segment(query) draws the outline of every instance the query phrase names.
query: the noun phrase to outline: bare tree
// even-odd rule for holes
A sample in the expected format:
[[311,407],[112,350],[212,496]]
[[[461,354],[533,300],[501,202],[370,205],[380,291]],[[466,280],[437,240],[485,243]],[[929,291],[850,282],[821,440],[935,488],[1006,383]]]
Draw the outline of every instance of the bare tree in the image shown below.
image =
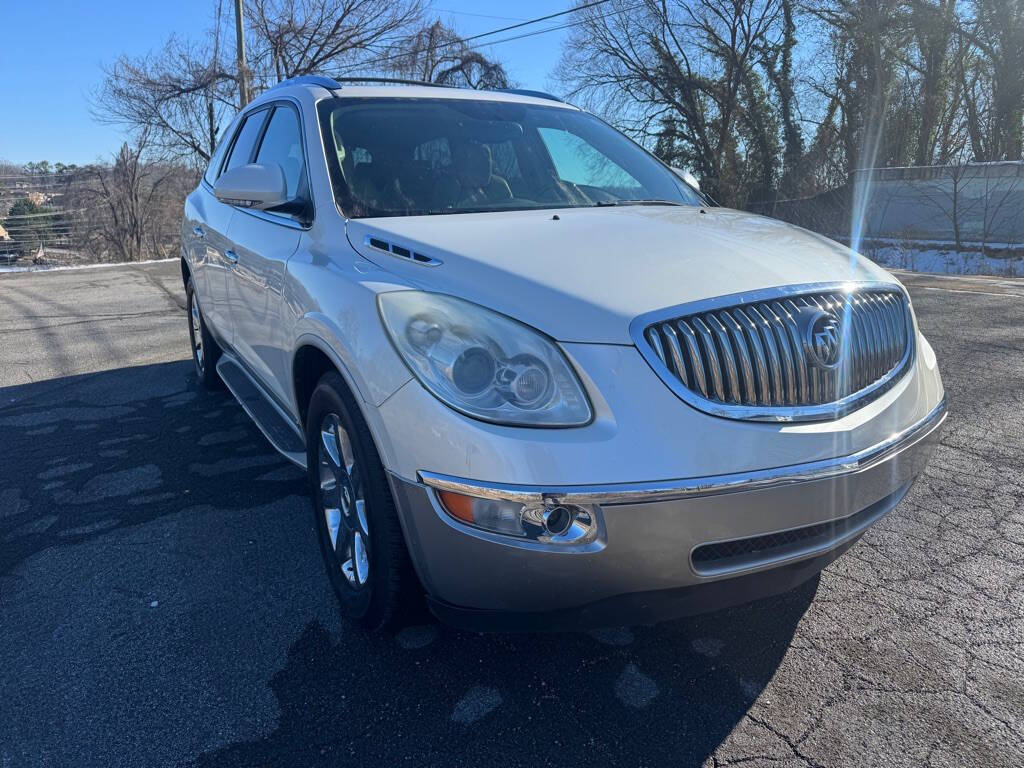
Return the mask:
[[1024,69],[1024,0],[973,0],[974,16],[962,23],[961,32],[977,52],[970,60],[970,66],[961,72],[965,87],[964,94],[970,123],[972,144],[976,160],[1018,160],[1024,156],[1024,78],[1020,75]]
[[146,149],[167,161],[183,161],[195,167],[205,165],[211,157],[221,132],[235,111],[236,76],[221,59],[219,21],[204,44],[195,44],[171,38],[160,52],[150,56],[134,57],[122,56],[105,69],[105,80],[93,100],[93,111],[98,120],[123,126],[135,134],[146,134]]
[[[217,0],[213,23],[201,42],[186,41],[172,36],[158,53],[136,57],[122,56],[105,69],[105,79],[93,99],[93,111],[98,120],[126,127],[133,134],[147,133],[146,151],[166,162],[184,162],[196,169],[209,163],[223,129],[237,109],[237,65],[220,42],[226,34],[222,0]],[[310,73],[334,73],[359,66],[414,28],[420,17],[420,0],[249,0],[245,6],[251,78],[255,93],[283,79]]]
[[140,260],[147,251],[157,256],[165,255],[161,245],[168,241],[167,221],[177,218],[180,225],[180,192],[183,185],[175,182],[188,175],[181,167],[146,163],[148,133],[143,132],[134,144],[124,144],[114,157],[111,165],[91,165],[83,169],[83,182],[75,189],[75,202],[90,211],[90,216],[82,222],[83,230],[80,235],[94,252],[106,254],[106,260],[122,262]]
[[914,160],[916,165],[927,165],[935,160],[937,145],[943,136],[940,132],[940,121],[945,107],[951,96],[957,95],[957,90],[949,88],[953,79],[950,64],[955,51],[952,44],[958,21],[957,15],[957,0],[938,0],[933,4],[927,0],[913,0],[910,7],[909,19],[918,55],[908,60],[908,65],[919,74],[919,95],[918,126]]
[[950,164],[949,169],[950,183],[946,192],[949,206],[944,208],[948,213],[950,221],[955,247],[958,252],[963,251],[963,242],[961,232],[963,197],[963,190],[971,167],[965,163],[960,162]]
[[753,186],[770,186],[776,171],[777,132],[765,96],[762,66],[767,50],[781,45],[783,12],[780,0],[649,0],[640,7],[625,0],[613,0],[608,4],[580,10],[581,22],[573,28],[557,74],[569,94],[602,113],[642,141],[655,144],[668,161],[690,164],[712,195],[725,202],[742,206]]
[[[1012,175],[999,177],[991,173],[984,173],[982,178],[983,186],[979,197],[981,218],[980,246],[983,253],[990,249],[997,250],[1019,245],[1021,234],[1024,230],[1019,223],[1021,204],[1024,199],[1024,190],[1022,186],[1022,169],[1018,163]],[[999,238],[994,245],[993,238]],[[1012,167],[1011,163],[1005,166]]]
[[[905,120],[908,112],[905,101],[900,98],[900,89],[909,86],[900,70],[901,58],[911,40],[904,0],[822,0],[808,6],[810,13],[824,23],[825,37],[818,45],[818,56],[831,60],[833,66],[825,81],[815,84],[819,91],[835,102],[837,109],[832,114],[844,175],[848,178],[857,168],[869,168],[878,165],[905,165],[908,149],[905,132],[889,130],[898,121]],[[821,124],[818,131],[833,131],[832,127]]]
[[317,73],[342,73],[352,71],[405,35],[419,22],[422,10],[419,0],[250,0],[245,5],[248,47],[251,53],[250,63],[256,82],[266,86],[294,76]]
[[804,141],[799,121],[793,58],[797,43],[796,20],[799,10],[794,0],[781,0],[782,21],[782,38],[777,45],[764,45],[761,52],[767,77],[776,91],[779,115],[782,122],[784,145],[779,191],[783,197],[791,197],[804,191]]
[[468,87],[476,89],[507,88],[510,84],[508,76],[501,63],[489,59],[480,52],[465,43],[455,30],[436,20],[396,43],[391,51],[380,60],[385,72],[405,78],[415,79],[438,84]]

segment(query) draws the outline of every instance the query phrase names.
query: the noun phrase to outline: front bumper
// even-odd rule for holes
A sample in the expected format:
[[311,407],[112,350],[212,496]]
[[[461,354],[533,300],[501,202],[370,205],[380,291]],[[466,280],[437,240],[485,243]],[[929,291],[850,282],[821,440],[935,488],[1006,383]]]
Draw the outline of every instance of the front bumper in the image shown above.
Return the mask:
[[[788,589],[814,575],[853,544],[866,529],[898,504],[930,459],[947,413],[944,400],[919,422],[869,448],[844,457],[752,472],[656,483],[597,486],[535,487],[481,483],[425,473],[415,481],[390,474],[392,489],[415,566],[436,613],[445,620],[475,629],[512,628],[554,629],[653,622],[741,603]],[[598,504],[602,523],[598,540],[576,550],[500,536],[466,526],[442,511],[435,488],[526,502],[547,499],[560,503]]]

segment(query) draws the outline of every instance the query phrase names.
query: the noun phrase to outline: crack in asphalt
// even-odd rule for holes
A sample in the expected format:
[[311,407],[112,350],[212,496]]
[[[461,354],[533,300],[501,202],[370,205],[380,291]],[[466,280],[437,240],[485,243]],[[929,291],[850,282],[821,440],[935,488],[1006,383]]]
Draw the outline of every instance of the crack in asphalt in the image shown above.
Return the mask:
[[171,306],[181,310],[185,310],[187,305],[180,282],[175,284],[175,289],[173,290],[167,287],[165,283],[157,279],[153,270],[144,268],[135,267],[131,270],[136,274],[139,274],[152,285],[162,292],[167,298]]
[[167,310],[157,310],[148,312],[130,313],[114,313],[98,315],[86,319],[57,323],[45,323],[35,326],[28,326],[5,328],[5,333],[29,332],[50,329],[63,328],[102,322],[113,320],[121,321],[146,317],[160,316],[164,317],[168,316]]

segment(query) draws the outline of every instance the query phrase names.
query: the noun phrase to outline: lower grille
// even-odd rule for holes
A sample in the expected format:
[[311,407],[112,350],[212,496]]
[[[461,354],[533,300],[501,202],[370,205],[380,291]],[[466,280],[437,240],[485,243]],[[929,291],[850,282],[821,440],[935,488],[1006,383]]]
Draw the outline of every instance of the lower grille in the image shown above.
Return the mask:
[[846,518],[784,531],[728,541],[705,544],[697,547],[691,552],[691,560],[694,571],[703,575],[717,575],[728,572],[739,571],[829,548],[862,531],[886,514],[898,503],[909,488],[909,484],[877,502]]
[[752,295],[739,295],[702,303],[692,312],[645,322],[638,345],[658,372],[682,397],[697,407],[722,416],[784,420],[835,416],[833,405],[865,402],[870,394],[876,397],[907,368],[912,355],[912,322],[906,298],[899,289],[888,285],[858,287],[851,290],[780,289]]

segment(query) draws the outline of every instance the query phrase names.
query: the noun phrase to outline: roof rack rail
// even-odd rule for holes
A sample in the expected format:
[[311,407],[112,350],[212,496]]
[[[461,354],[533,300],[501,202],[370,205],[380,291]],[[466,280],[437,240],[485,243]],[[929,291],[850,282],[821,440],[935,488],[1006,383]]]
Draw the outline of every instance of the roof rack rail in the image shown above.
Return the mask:
[[537,98],[565,103],[563,99],[546,92],[537,90],[516,88],[499,88],[495,91]]
[[374,83],[425,86],[427,87],[446,88],[458,88],[456,86],[412,79],[385,77],[368,76],[364,77],[351,76],[335,78],[341,88],[341,83]]
[[286,79],[272,86],[270,90],[284,86],[301,85],[317,85],[329,90],[336,90],[342,87],[340,82],[333,78],[317,75],[303,75]]
[[[271,89],[293,85],[316,85],[332,91],[342,89],[344,83],[371,83],[422,86],[426,87],[459,89],[457,86],[413,79],[371,76],[350,76],[333,78],[319,75],[303,75],[287,79],[274,85]],[[495,92],[506,93],[565,103],[563,99],[543,91],[517,88],[489,89]]]

